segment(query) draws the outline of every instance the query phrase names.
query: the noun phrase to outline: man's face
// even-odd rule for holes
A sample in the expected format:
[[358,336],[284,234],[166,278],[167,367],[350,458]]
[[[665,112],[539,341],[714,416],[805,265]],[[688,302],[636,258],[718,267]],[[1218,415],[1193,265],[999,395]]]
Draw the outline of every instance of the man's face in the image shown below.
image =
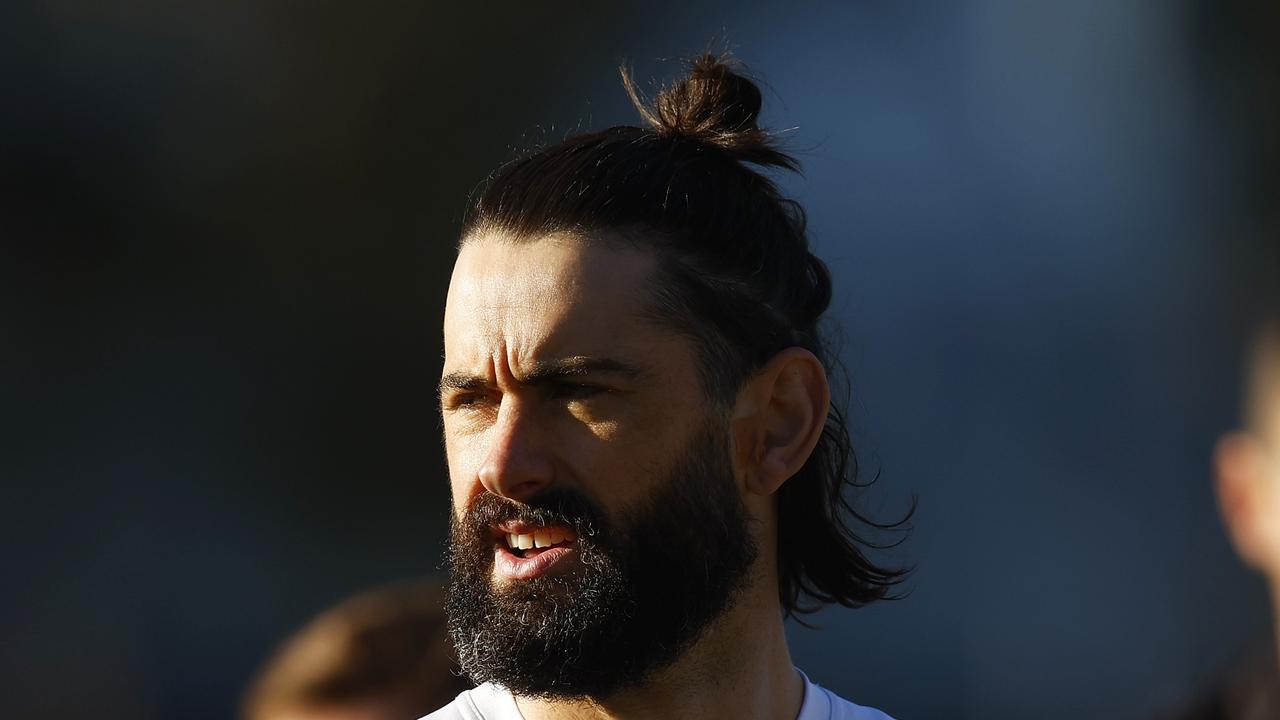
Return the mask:
[[[461,518],[477,495],[487,491],[519,502],[550,488],[577,490],[612,516],[646,496],[662,462],[672,457],[708,414],[689,343],[642,317],[653,259],[648,253],[600,243],[551,238],[516,245],[494,237],[470,240],[460,252],[451,281],[444,322],[445,360],[440,394],[455,516]],[[510,583],[511,572],[497,572],[496,584]]]
[[445,318],[445,364],[440,395],[453,498],[451,628],[465,670],[477,681],[495,681],[521,694],[598,697],[643,680],[645,674],[669,662],[730,604],[757,554],[732,468],[723,412],[709,407],[699,382],[691,343],[644,316],[653,262],[651,254],[615,244],[551,238],[518,244],[484,236],[466,243],[455,266]]

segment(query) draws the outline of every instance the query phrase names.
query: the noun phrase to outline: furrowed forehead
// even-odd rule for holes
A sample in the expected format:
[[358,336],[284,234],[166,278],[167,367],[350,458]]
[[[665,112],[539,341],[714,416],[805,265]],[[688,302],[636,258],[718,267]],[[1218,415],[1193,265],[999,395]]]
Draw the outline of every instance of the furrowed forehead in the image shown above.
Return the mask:
[[[628,380],[647,379],[653,374],[649,366],[630,360],[620,360],[614,358],[577,356],[536,361],[520,369],[520,374],[516,379],[521,385],[533,386],[578,378],[601,378],[614,377]],[[487,375],[478,375],[466,370],[457,370],[452,372],[446,372],[439,384],[439,390],[442,394],[452,390],[469,391],[486,389],[494,383]]]
[[473,235],[462,246],[450,286],[444,326],[446,365],[474,364],[501,352],[532,361],[572,357],[613,357],[627,352],[656,332],[666,332],[647,320],[647,307],[654,262],[653,252],[613,242],[558,236],[519,241],[501,234]]

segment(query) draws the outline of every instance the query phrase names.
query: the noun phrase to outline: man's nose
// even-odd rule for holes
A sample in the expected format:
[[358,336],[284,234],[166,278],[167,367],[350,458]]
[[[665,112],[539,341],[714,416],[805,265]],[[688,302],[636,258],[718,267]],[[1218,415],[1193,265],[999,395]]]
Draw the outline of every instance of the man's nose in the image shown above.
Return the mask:
[[541,492],[552,483],[554,469],[552,459],[536,421],[528,409],[515,402],[503,401],[497,420],[491,431],[489,451],[479,470],[478,477],[483,487],[490,492],[517,501],[523,501]]

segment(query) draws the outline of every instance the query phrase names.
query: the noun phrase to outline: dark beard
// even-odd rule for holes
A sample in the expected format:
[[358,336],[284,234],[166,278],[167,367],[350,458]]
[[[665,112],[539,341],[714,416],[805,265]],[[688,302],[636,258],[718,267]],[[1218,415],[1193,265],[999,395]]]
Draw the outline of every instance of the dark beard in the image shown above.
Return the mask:
[[[623,689],[640,685],[656,671],[671,664],[733,601],[758,553],[734,480],[723,429],[708,427],[694,437],[651,495],[619,516],[629,521],[614,525],[581,493],[557,488],[521,504],[487,493],[476,497],[463,520],[453,519],[450,544],[451,584],[447,608],[449,627],[463,670],[476,683],[493,682],[518,695],[551,698],[605,698]],[[581,568],[561,576],[535,577],[495,590],[491,580],[494,544],[490,531],[491,524],[514,518],[538,524],[564,523],[575,529]]]

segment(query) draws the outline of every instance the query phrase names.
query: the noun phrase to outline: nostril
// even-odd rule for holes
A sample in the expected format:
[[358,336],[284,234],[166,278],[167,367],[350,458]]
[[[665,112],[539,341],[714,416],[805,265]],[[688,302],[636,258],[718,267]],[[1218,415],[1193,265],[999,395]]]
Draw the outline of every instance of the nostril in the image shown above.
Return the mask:
[[517,500],[539,493],[553,480],[553,463],[545,450],[538,428],[531,415],[507,404],[500,413],[500,417],[489,436],[490,444],[487,455],[479,471],[479,479],[482,485],[493,494]]
[[520,501],[542,493],[550,481],[550,475],[524,473],[507,470],[480,476],[481,483],[490,493],[512,500]]
[[534,456],[526,454],[517,458],[510,455],[491,459],[480,471],[480,483],[491,493],[514,500],[521,500],[540,493],[551,483],[552,477],[551,463]]

